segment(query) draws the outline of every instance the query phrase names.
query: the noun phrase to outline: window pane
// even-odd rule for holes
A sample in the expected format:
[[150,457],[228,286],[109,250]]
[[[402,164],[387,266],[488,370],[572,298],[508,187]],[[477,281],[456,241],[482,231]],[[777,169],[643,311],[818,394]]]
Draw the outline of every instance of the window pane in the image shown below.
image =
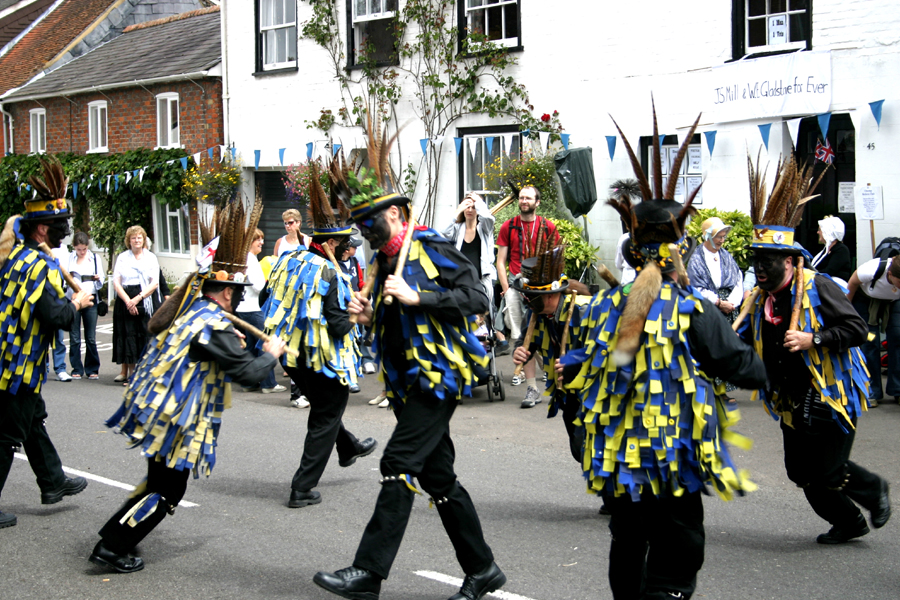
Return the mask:
[[469,33],[479,34],[481,35],[485,34],[486,28],[486,10],[477,10],[469,13],[469,20],[468,27]]
[[273,30],[265,32],[264,39],[264,60],[265,64],[275,64],[275,36],[276,32]]
[[766,19],[762,19],[756,19],[748,21],[748,47],[766,46]]
[[806,25],[806,13],[795,14],[789,15],[789,26],[790,42],[805,41],[809,38]]
[[155,234],[158,239],[156,240],[160,247],[161,251],[169,251],[170,247],[169,238],[166,223],[166,207],[157,201],[155,197],[153,198],[156,203],[157,224]]
[[39,114],[39,148],[42,152],[46,150],[46,132],[45,128],[46,124],[46,114]]
[[276,32],[276,51],[275,55],[277,63],[285,62],[286,58],[286,33],[284,29],[278,29]]
[[260,19],[262,27],[267,27],[273,25],[272,17],[273,11],[273,0],[261,0]]
[[171,252],[181,252],[180,225],[177,213],[175,214],[170,214],[169,219],[169,229],[171,236],[171,244],[169,248]]
[[482,6],[484,2],[484,0],[468,0],[467,5],[469,8]]
[[276,25],[284,23],[284,9],[283,4],[284,0],[275,0],[274,5],[274,14],[273,25]]
[[392,31],[393,18],[362,22],[356,26],[358,37],[357,53],[361,50],[372,52],[367,56],[357,56],[358,61],[370,60],[376,62],[386,62],[393,61],[395,57],[394,38]]
[[163,98],[159,98],[157,107],[158,123],[158,146],[168,146],[168,133],[169,127],[168,123],[167,100]]
[[486,33],[489,40],[496,40],[504,38],[502,27],[502,8],[498,7],[494,7],[487,9],[487,20]]
[[107,132],[106,125],[107,121],[106,116],[106,107],[100,107],[98,114],[99,144],[102,147],[107,147]]
[[355,4],[356,8],[356,16],[364,16],[368,14],[366,6],[366,0],[356,0]]
[[284,23],[292,23],[296,21],[295,12],[295,0],[285,0],[285,14]]
[[170,129],[169,144],[174,145],[180,143],[179,124],[178,101],[176,98],[169,101],[170,110]]
[[507,4],[504,8],[505,22],[505,38],[518,38],[519,34],[518,25],[518,7],[517,3]]
[[790,0],[789,5],[790,10],[804,10],[808,9],[808,0]]
[[786,11],[786,0],[770,0],[769,10],[769,14],[781,13]]
[[187,206],[182,206],[179,212],[182,229],[181,230],[182,234],[181,238],[182,242],[182,247],[181,249],[182,253],[189,253],[190,239],[190,223]]
[[384,0],[384,10],[387,12],[397,12],[397,0]]
[[765,15],[766,13],[766,0],[748,0],[747,7],[747,16],[749,17]]
[[98,144],[97,142],[98,136],[98,122],[97,124],[98,111],[96,107],[89,107],[89,149],[97,148]]
[[287,61],[297,61],[297,36],[295,27],[291,27],[286,29],[286,34],[288,37],[288,54]]

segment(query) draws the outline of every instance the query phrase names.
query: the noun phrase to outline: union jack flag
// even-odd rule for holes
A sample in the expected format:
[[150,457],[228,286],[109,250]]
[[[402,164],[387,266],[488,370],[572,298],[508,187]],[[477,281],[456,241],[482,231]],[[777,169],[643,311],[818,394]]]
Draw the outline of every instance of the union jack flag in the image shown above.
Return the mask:
[[821,140],[817,140],[817,145],[815,149],[815,155],[816,159],[827,164],[832,164],[835,157],[835,153],[831,147],[827,139],[826,139],[823,144]]

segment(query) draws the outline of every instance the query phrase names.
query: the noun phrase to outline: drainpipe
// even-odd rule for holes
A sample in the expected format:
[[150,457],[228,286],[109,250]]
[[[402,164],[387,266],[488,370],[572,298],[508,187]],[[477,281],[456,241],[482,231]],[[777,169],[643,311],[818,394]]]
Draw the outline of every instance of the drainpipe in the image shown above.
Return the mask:
[[221,18],[220,19],[220,30],[222,61],[222,78],[223,128],[224,144],[227,148],[230,144],[230,97],[228,81],[229,81],[229,71],[227,37],[227,26],[228,2],[221,2],[220,7]]
[[[3,127],[4,143],[4,151],[11,154],[14,152],[14,131],[13,116],[8,112],[5,109],[2,102],[0,102],[0,112],[4,117]],[[9,134],[7,138],[6,117],[9,117]]]

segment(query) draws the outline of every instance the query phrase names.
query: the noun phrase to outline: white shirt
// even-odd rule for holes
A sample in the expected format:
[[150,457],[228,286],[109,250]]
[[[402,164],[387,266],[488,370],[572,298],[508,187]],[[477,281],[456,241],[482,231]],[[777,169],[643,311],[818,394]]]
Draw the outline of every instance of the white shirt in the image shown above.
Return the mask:
[[[95,275],[99,275],[99,279],[92,282],[93,286],[93,291],[89,282],[82,282],[81,286],[84,291],[96,293],[103,287],[104,279],[104,273],[101,259],[88,249],[85,255],[86,263],[81,265],[77,263],[78,259],[77,254],[74,250],[63,259],[59,263],[66,268],[68,272],[74,276],[78,275],[82,276]],[[75,281],[79,281],[78,276]]]
[[252,252],[247,255],[247,278],[251,285],[244,288],[244,296],[241,302],[237,307],[236,312],[260,312],[259,295],[266,283],[264,273],[256,256]]
[[888,282],[887,273],[890,267],[890,259],[883,272],[876,282],[873,288],[869,288],[877,269],[880,259],[873,259],[859,266],[857,270],[857,276],[860,282],[860,289],[867,295],[872,298],[882,299],[891,301],[900,299],[900,289]]
[[624,244],[630,237],[630,233],[626,233],[621,236],[617,243],[617,247],[615,259],[615,266],[620,270],[622,275],[619,284],[624,285],[634,280],[636,276],[636,272],[634,268],[629,265],[625,259],[623,252]]
[[142,277],[146,284],[141,290],[144,291],[158,281],[160,269],[156,256],[148,250],[144,249],[140,260],[137,260],[131,250],[127,250],[121,253],[117,258],[114,269],[113,278],[123,286],[134,285],[142,285]]

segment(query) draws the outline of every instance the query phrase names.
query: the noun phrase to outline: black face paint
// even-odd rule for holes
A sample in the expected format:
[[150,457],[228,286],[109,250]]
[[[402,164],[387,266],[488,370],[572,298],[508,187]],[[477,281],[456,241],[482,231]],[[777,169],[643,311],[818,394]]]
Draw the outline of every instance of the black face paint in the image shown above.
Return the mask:
[[231,300],[231,305],[230,312],[233,313],[237,312],[237,309],[243,299],[245,290],[245,286],[233,286],[232,288],[233,292]]
[[525,299],[526,303],[533,312],[537,314],[542,314],[545,306],[544,301],[544,295],[538,294],[539,295],[527,296],[526,294]]
[[373,249],[379,249],[389,242],[392,236],[390,226],[383,211],[370,218],[357,223],[359,227],[361,235],[369,242]]
[[753,267],[757,278],[757,282],[760,288],[769,292],[774,292],[780,288],[784,280],[786,269],[784,260],[785,256],[777,254],[755,254],[751,261]]
[[63,221],[60,221],[48,223],[48,232],[47,230],[48,245],[52,248],[58,248],[62,240],[71,233],[67,219]]

